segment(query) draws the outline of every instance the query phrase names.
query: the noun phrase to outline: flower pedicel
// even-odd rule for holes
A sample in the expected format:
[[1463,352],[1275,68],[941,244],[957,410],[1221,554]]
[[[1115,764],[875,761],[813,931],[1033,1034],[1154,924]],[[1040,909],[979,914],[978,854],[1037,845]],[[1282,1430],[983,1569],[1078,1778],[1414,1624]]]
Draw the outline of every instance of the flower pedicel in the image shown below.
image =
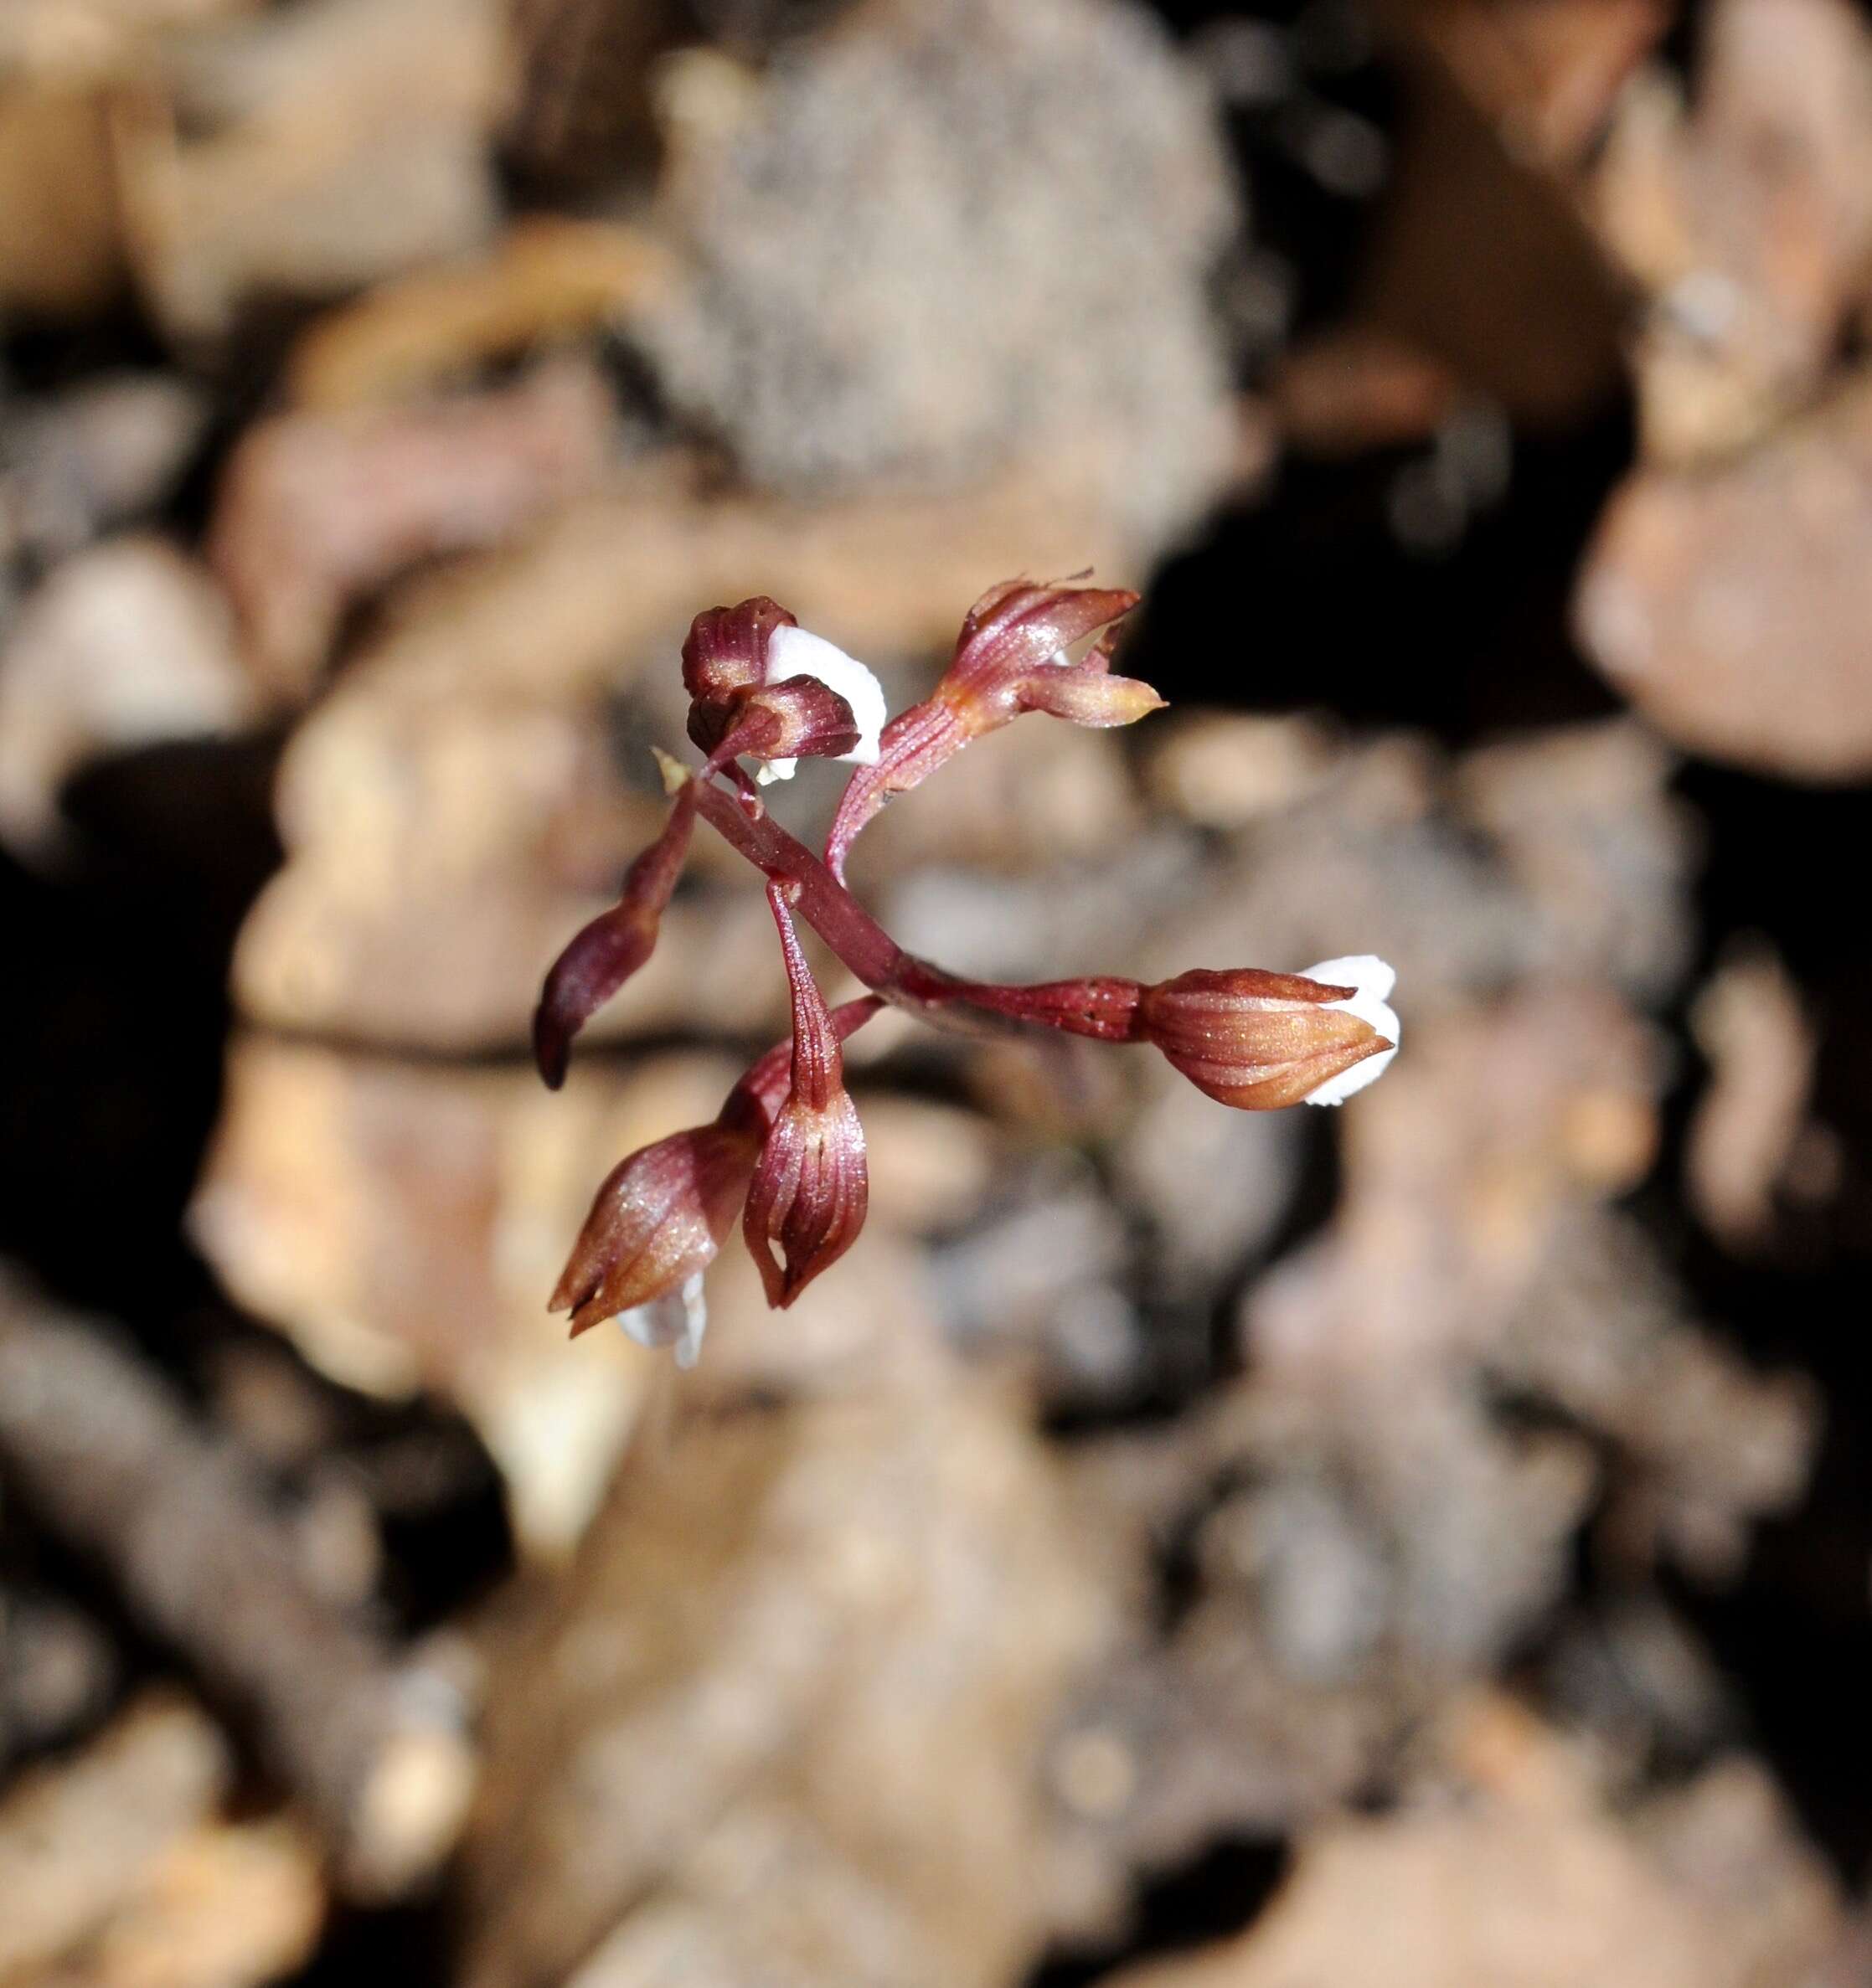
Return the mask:
[[[1209,1097],[1240,1110],[1340,1103],[1382,1074],[1400,1040],[1389,965],[1369,955],[1331,960],[1295,976],[1251,968],[1189,970],[1154,986],[1106,975],[1027,986],[967,981],[903,951],[844,886],[844,861],[859,833],[890,798],[910,791],[973,741],[1031,711],[1097,728],[1127,724],[1163,706],[1154,689],[1108,669],[1116,626],[1137,602],[1130,592],[1013,580],[989,590],[965,618],[952,661],[930,697],[887,721],[882,693],[871,672],[763,596],[699,614],[682,651],[689,739],[706,757],[698,770],[658,755],[672,805],[663,832],[628,869],[618,904],[576,934],[547,975],[534,1026],[536,1059],[549,1086],[562,1083],[574,1036],[650,955],[699,815],[766,876],[792,998],[792,1038],[759,1059],[735,1086],[714,1123],[675,1133],[625,1158],[601,1186],[550,1302],[579,1331],[613,1316],[642,1344],[674,1347],[679,1365],[694,1363],[706,1323],[702,1275],[738,1218],[772,1306],[785,1308],[856,1240],[869,1200],[864,1132],[843,1079],[842,1042],[888,1002],[951,1030],[1042,1027],[1114,1043],[1149,1043]],[[800,757],[843,759],[855,766],[820,858],[771,819],[758,789],[791,775]],[[797,916],[871,992],[829,1012],[800,949]]]

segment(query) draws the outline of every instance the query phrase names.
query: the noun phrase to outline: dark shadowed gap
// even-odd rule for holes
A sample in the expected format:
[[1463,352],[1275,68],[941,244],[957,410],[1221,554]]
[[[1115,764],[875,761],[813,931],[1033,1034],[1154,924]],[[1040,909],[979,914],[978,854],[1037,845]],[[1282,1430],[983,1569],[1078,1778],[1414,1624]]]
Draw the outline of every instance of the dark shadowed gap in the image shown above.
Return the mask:
[[1273,713],[1323,707],[1352,725],[1410,724],[1462,745],[1543,724],[1605,717],[1622,706],[1580,657],[1567,627],[1567,607],[1581,555],[1606,497],[1631,458],[1629,409],[1619,406],[1581,433],[1555,438],[1516,437],[1509,486],[1501,503],[1477,515],[1454,549],[1435,558],[1407,549],[1393,530],[1388,506],[1407,453],[1395,451],[1340,463],[1294,461],[1283,466],[1264,500],[1222,514],[1199,543],[1169,562],[1156,580],[1127,667],[1156,684],[1168,698]]
[[[1704,1316],[1763,1367],[1797,1367],[1813,1377],[1824,1399],[1820,1449],[1809,1491],[1794,1511],[1758,1528],[1742,1579],[1725,1592],[1673,1580],[1672,1592],[1741,1694],[1751,1728],[1816,1838],[1849,1882],[1858,1882],[1872,1853],[1872,1815],[1864,1800],[1867,1749],[1842,1740],[1864,1729],[1864,1683],[1872,1672],[1872,1618],[1865,1604],[1872,1563],[1872,1048],[1862,1018],[1872,1006],[1872,930],[1849,878],[1854,853],[1872,840],[1872,786],[1813,790],[1726,769],[1693,765],[1678,785],[1702,821],[1709,847],[1699,894],[1705,975],[1736,940],[1766,936],[1799,984],[1819,1033],[1814,1110],[1838,1143],[1838,1192],[1818,1210],[1791,1210],[1768,1254],[1741,1262],[1673,1208],[1677,1267]],[[1667,1193],[1680,1181],[1693,1084],[1684,1084],[1673,1102],[1659,1177]]]
[[362,1984],[395,1983],[396,1988],[446,1988],[452,1976],[450,1953],[451,1913],[446,1894],[374,1911],[339,1908],[329,1924],[310,1963],[297,1974],[286,1977],[278,1988],[362,1988]]
[[126,1319],[136,1331],[211,1300],[213,1285],[182,1234],[182,1216],[219,1109],[232,942],[247,907],[278,859],[266,804],[277,742],[165,746],[101,764],[75,781],[67,801],[73,841],[69,858],[40,874],[0,856],[0,915],[8,935],[8,971],[0,978],[0,1029],[18,1049],[0,1104],[0,1246],[64,1297]]
[[1049,1957],[1029,1977],[1026,1988],[1090,1988],[1121,1966],[1180,1953],[1239,1934],[1260,1914],[1288,1874],[1292,1857],[1284,1841],[1261,1838],[1220,1838],[1195,1859],[1145,1884],[1138,1897],[1136,1918],[1122,1939],[1060,1950]]
[[[0,1028],[13,1049],[0,1099],[0,1251],[62,1299],[111,1321],[137,1339],[170,1383],[199,1404],[214,1358],[250,1340],[299,1367],[301,1383],[327,1400],[340,1449],[369,1480],[385,1543],[386,1588],[378,1602],[398,1633],[415,1633],[454,1614],[511,1568],[512,1547],[498,1472],[459,1414],[431,1402],[373,1402],[312,1375],[282,1340],[235,1313],[186,1237],[183,1219],[220,1107],[233,942],[248,909],[281,858],[269,800],[279,738],[182,742],[109,758],[85,770],[66,792],[70,850],[40,873],[0,854],[0,927],[8,934],[8,971],[0,976]],[[135,1677],[163,1666],[90,1568],[35,1543],[45,1586],[103,1621]],[[32,1537],[0,1504],[0,1554]]]

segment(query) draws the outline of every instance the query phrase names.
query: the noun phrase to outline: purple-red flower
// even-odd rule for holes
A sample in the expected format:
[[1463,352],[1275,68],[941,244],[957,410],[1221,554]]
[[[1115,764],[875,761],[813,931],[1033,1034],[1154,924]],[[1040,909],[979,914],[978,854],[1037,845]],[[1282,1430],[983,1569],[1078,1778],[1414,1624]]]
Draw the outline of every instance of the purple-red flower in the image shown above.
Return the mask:
[[799,756],[828,757],[866,765],[876,760],[885,711],[883,692],[869,671],[833,644],[798,626],[792,615],[766,596],[756,596],[731,607],[708,610],[695,617],[683,650],[683,678],[692,698],[686,729],[714,766],[745,755],[764,760],[761,779],[790,777]]
[[771,1306],[786,1309],[812,1280],[838,1260],[857,1239],[869,1208],[867,1157],[862,1125],[843,1082],[840,1043],[799,945],[782,886],[768,889],[791,983],[793,1025],[790,1085],[761,1151],[744,1213],[744,1235],[758,1268]]
[[[692,1364],[707,1324],[702,1277],[743,1207],[799,1085],[797,1052],[790,1042],[758,1058],[735,1086],[714,1122],[673,1134],[628,1156],[601,1187],[548,1306],[551,1311],[571,1311],[574,1336],[615,1316],[634,1338],[648,1346],[675,1345],[679,1365]],[[820,1002],[809,1065],[838,1073],[841,1043],[884,1006],[879,997],[867,994],[826,1014]],[[864,1143],[849,1099],[840,1090],[857,1144],[859,1172],[855,1213],[843,1242],[808,1270],[807,1231],[797,1226],[802,1269],[784,1303],[854,1239],[864,1213]],[[771,1260],[757,1249],[755,1255],[766,1280]]]
[[[571,1330],[575,1336],[604,1320],[653,1305],[698,1279],[716,1254],[745,1198],[760,1151],[760,1120],[731,1100],[720,1120],[676,1133],[638,1151],[621,1162],[601,1185],[548,1307],[572,1312]],[[700,1340],[699,1319],[692,1336]],[[699,1284],[690,1295],[692,1311]]]
[[826,862],[835,877],[843,877],[845,858],[855,837],[889,800],[916,786],[967,744],[1029,711],[1040,711],[1099,729],[1128,724],[1163,707],[1163,701],[1149,684],[1109,674],[1109,633],[1076,665],[1068,660],[1071,646],[1131,612],[1140,597],[1129,590],[1009,581],[988,591],[965,617],[951,665],[928,699],[902,712],[884,729],[875,764],[853,777],[827,837]]
[[[989,590],[965,619],[951,663],[930,698],[886,723],[882,693],[871,673],[764,596],[699,614],[682,652],[690,737],[706,756],[699,771],[659,755],[673,805],[663,831],[629,868],[618,904],[575,935],[548,975],[535,1020],[535,1051],[546,1082],[557,1087],[575,1033],[650,955],[699,814],[766,877],[792,996],[792,1034],[747,1070],[712,1124],[671,1135],[623,1160],[601,1187],[551,1300],[579,1332],[611,1316],[646,1345],[673,1345],[679,1364],[694,1361],[706,1321],[702,1277],[738,1215],[771,1306],[783,1309],[852,1245],[868,1212],[868,1161],[863,1130],[843,1079],[842,1041],[890,1002],[943,1028],[1042,1028],[1112,1044],[1150,1043],[1211,1098],[1244,1110],[1342,1102],[1383,1071],[1400,1039],[1390,966],[1369,955],[1328,961],[1300,976],[1254,969],[1190,970],[1156,985],[1101,974],[1026,986],[967,981],[905,952],[844,886],[841,871],[853,841],[889,798],[911,790],[964,746],[1032,710],[1093,727],[1130,724],[1162,704],[1149,685],[1109,672],[1115,626],[1137,600],[1126,590],[1015,581]],[[802,755],[841,757],[855,765],[820,860],[773,819],[739,760],[757,760],[761,780],[785,777]],[[796,913],[871,991],[828,1012],[799,945]]]
[[1302,1102],[1338,1104],[1377,1077],[1395,1053],[1400,1032],[1395,1013],[1384,1003],[1395,976],[1385,962],[1368,955],[1322,963],[1301,976],[1255,970],[1191,970],[1142,991],[1133,1023],[1136,1038],[1154,1043],[1173,1065],[1207,1094],[1236,1109],[1267,1110]]

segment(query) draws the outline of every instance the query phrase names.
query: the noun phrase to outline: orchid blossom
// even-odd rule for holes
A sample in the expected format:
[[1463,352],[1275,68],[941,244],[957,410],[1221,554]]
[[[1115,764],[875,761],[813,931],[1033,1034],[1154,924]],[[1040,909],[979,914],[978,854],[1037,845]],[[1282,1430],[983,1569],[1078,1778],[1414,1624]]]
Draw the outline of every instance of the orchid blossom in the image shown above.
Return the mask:
[[[549,1087],[561,1084],[575,1033],[649,957],[699,816],[766,877],[792,996],[792,1036],[759,1059],[735,1086],[714,1122],[671,1135],[625,1158],[601,1186],[550,1304],[571,1314],[574,1333],[613,1316],[642,1344],[674,1347],[679,1365],[694,1362],[706,1322],[702,1275],[739,1217],[771,1306],[783,1309],[851,1246],[863,1226],[869,1194],[864,1133],[843,1078],[843,1041],[887,1004],[908,1009],[936,1027],[970,1031],[1030,1027],[1157,1048],[1179,1072],[1219,1103],[1249,1110],[1341,1103],[1382,1074],[1400,1041],[1390,966],[1369,954],[1326,961],[1297,975],[1251,969],[1191,969],[1153,986],[1108,975],[1024,986],[967,981],[902,950],[845,886],[850,847],[885,802],[915,788],[965,747],[1029,712],[1100,728],[1128,724],[1163,706],[1149,684],[1110,672],[1116,630],[1138,598],[1127,591],[1015,580],[992,588],[965,617],[951,662],[929,698],[888,719],[883,692],[870,671],[764,596],[699,614],[682,651],[689,738],[705,757],[698,769],[658,755],[672,806],[663,831],[628,869],[618,903],[575,935],[547,975],[534,1027],[537,1062]],[[805,757],[838,759],[855,766],[819,857],[773,820],[760,791]],[[795,919],[807,924],[869,993],[828,1011],[801,949]]]

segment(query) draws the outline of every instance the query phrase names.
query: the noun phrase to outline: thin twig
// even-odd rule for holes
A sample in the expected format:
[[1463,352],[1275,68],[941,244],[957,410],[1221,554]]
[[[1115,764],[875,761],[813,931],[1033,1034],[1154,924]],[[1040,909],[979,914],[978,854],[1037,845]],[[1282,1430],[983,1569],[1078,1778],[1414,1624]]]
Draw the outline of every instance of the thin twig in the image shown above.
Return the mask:
[[322,1599],[299,1572],[288,1538],[253,1470],[200,1428],[178,1398],[114,1337],[44,1299],[0,1269],[0,1462],[49,1528],[108,1570],[128,1611],[185,1661],[214,1699],[251,1720],[263,1754],[317,1820],[336,1853],[340,1881],[355,1895],[380,1899],[400,1893],[431,1871],[453,1843],[473,1780],[472,1757],[456,1708],[436,1682],[400,1665],[392,1651]]

